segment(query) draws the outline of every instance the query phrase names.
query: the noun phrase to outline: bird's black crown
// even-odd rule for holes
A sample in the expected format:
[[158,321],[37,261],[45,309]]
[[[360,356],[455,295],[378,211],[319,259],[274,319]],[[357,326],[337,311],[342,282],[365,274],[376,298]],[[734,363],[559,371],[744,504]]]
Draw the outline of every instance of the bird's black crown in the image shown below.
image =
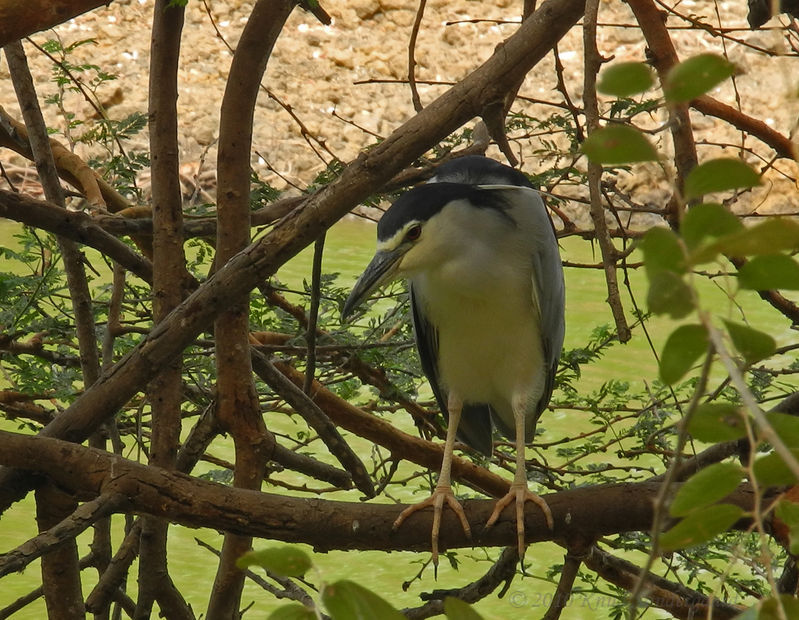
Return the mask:
[[378,223],[378,239],[382,241],[390,239],[410,221],[424,222],[439,212],[444,206],[453,201],[465,199],[475,207],[496,209],[505,214],[508,206],[503,193],[480,188],[479,185],[508,185],[534,188],[525,175],[519,171],[487,157],[479,156],[465,156],[440,165],[430,182],[412,189],[401,196],[386,212]]
[[440,212],[442,208],[453,201],[466,200],[477,208],[485,208],[496,209],[504,213],[508,206],[506,199],[501,193],[462,183],[438,182],[418,186],[408,191],[395,201],[378,222],[377,236],[379,240],[384,241],[390,239],[410,221],[424,222]]

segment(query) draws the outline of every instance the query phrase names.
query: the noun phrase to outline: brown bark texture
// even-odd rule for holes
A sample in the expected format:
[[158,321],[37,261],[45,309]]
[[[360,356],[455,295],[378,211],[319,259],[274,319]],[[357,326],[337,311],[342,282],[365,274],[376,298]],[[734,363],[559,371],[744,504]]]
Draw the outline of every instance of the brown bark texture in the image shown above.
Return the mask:
[[[344,502],[309,498],[299,498],[232,487],[205,481],[180,473],[140,464],[106,452],[55,439],[0,432],[4,449],[0,454],[3,465],[49,474],[55,482],[83,501],[102,495],[117,495],[126,499],[116,510],[157,515],[189,527],[208,527],[250,536],[312,545],[318,551],[337,549],[428,550],[432,510],[420,511],[409,518],[407,525],[394,532],[390,527],[404,506],[392,504]],[[547,540],[592,539],[609,534],[628,531],[648,531],[659,483],[621,484],[563,491],[543,496],[551,508],[555,526],[551,532],[547,527],[545,517],[538,507],[529,502],[525,509],[525,531],[529,543]],[[474,533],[473,541],[466,538],[453,512],[445,511],[442,518],[441,545],[446,548],[481,546],[504,546],[515,541],[515,518],[508,510],[494,527],[487,530],[483,527],[494,507],[494,500],[471,500],[463,502],[465,511]],[[751,490],[745,484],[724,500],[750,511],[753,499]],[[746,528],[748,521],[742,520],[739,525]]]

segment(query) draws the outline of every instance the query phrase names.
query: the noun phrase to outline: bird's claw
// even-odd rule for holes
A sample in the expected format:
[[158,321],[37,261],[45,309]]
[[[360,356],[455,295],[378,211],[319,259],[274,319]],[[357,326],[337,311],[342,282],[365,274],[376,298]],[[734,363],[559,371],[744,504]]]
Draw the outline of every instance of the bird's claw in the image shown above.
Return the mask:
[[438,545],[440,525],[444,502],[458,517],[466,537],[471,540],[471,529],[461,504],[455,497],[450,486],[437,486],[432,495],[421,502],[412,505],[404,509],[393,523],[392,529],[396,531],[407,518],[412,514],[427,507],[432,506],[434,511],[431,536],[432,558],[435,573],[437,576],[438,556]]
[[532,501],[541,508],[550,530],[554,530],[554,522],[550,508],[544,499],[529,490],[525,484],[519,485],[513,483],[507,494],[498,500],[486,524],[486,529],[492,527],[496,522],[504,509],[511,503],[515,501],[517,541],[520,562],[523,562],[525,547],[524,505],[526,501]]

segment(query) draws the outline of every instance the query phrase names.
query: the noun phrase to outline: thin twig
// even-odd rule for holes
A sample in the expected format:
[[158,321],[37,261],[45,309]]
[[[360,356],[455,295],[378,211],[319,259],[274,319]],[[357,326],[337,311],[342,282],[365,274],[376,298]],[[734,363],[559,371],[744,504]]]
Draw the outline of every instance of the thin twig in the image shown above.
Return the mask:
[[294,408],[318,434],[330,451],[352,476],[356,487],[369,497],[374,497],[374,487],[363,463],[350,447],[327,416],[312,399],[312,395],[307,394],[293,383],[265,356],[257,351],[251,350],[253,368],[258,376],[263,380]]
[[317,355],[316,345],[318,320],[321,295],[322,264],[325,240],[325,234],[322,234],[315,243],[312,270],[311,296],[306,333],[307,350],[306,355],[306,375],[303,391],[309,396],[314,379]]
[[[617,252],[609,236],[600,189],[602,168],[600,164],[588,161],[588,180],[590,199],[590,212],[602,255],[608,296],[607,301],[613,315],[619,340],[623,343],[629,341],[632,334],[626,319],[620,296],[616,268]],[[596,90],[596,77],[602,63],[602,59],[596,46],[596,22],[599,0],[588,0],[584,19],[583,36],[585,60],[584,83],[584,103],[587,128],[590,133],[599,128],[598,104]]]
[[769,442],[795,477],[799,480],[799,463],[796,458],[776,432],[757,403],[754,396],[748,386],[742,372],[738,367],[727,349],[721,334],[715,327],[705,313],[701,313],[702,322],[708,332],[709,338],[727,371],[735,388],[740,396],[745,407],[752,416],[763,440]]
[[420,596],[430,602],[416,608],[402,610],[404,616],[412,620],[419,620],[443,613],[444,607],[443,602],[445,597],[451,596],[470,603],[478,601],[489,595],[501,584],[505,584],[500,594],[501,597],[509,586],[516,573],[516,565],[518,561],[518,551],[515,545],[504,549],[497,560],[487,572],[478,580],[460,588],[449,590],[437,590]]
[[647,577],[654,563],[660,552],[658,543],[663,524],[667,516],[667,508],[672,490],[672,484],[676,479],[682,461],[681,456],[689,437],[688,426],[705,393],[713,359],[713,348],[709,347],[698,379],[693,396],[681,423],[673,458],[664,476],[655,502],[651,533],[651,548],[645,563],[641,568],[634,586],[630,595],[629,609],[631,618],[635,618],[638,605],[648,582]]
[[413,25],[408,46],[408,81],[411,91],[413,105],[416,112],[420,112],[423,108],[417,87],[415,73],[416,64],[415,56],[416,42],[423,17],[426,4],[426,0],[419,0],[419,4]]
[[[719,600],[714,600],[702,593],[679,584],[673,583],[651,572],[646,575],[646,581],[650,586],[650,591],[647,596],[655,606],[664,610],[674,617],[688,619],[712,617],[716,620],[731,620],[739,615],[745,609]],[[584,560],[586,566],[607,581],[621,588],[629,589],[634,580],[641,581],[640,568],[631,562],[614,556],[595,546]]]
[[569,549],[564,558],[564,565],[554,594],[550,605],[542,620],[557,620],[569,601],[576,577],[583,560],[586,555],[586,548],[583,544],[573,549]]
[[101,495],[80,505],[74,512],[57,525],[41,533],[0,557],[0,578],[12,572],[20,572],[32,562],[69,539],[73,539],[97,521],[112,513],[124,500],[122,495]]

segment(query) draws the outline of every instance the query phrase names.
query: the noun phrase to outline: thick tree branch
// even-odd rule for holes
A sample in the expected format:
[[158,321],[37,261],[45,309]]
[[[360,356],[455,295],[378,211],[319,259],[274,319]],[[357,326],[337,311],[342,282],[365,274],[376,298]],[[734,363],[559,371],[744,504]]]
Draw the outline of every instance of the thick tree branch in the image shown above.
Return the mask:
[[[149,104],[149,138],[150,142],[153,226],[153,321],[159,323],[183,300],[185,264],[182,231],[182,193],[179,173],[177,105],[178,92],[177,81],[184,10],[182,6],[172,6],[168,0],[157,0],[154,5],[150,57]],[[194,618],[193,612],[172,580],[167,565],[168,520],[148,516],[142,519],[142,532],[139,553],[139,594],[136,604],[135,618],[149,618],[156,600],[164,617],[189,620]],[[181,356],[176,356],[148,385],[147,392],[151,405],[151,434],[149,462],[159,467],[174,468],[182,428],[181,407],[183,397]]]
[[[290,497],[227,486],[194,478],[182,473],[136,463],[107,452],[55,439],[0,431],[0,463],[45,475],[61,487],[88,501],[102,494],[119,494],[126,498],[119,511],[153,514],[190,527],[207,527],[249,536],[309,544],[321,551],[335,549],[428,550],[432,510],[421,511],[409,518],[408,525],[395,532],[390,527],[403,506]],[[634,531],[646,532],[651,526],[653,506],[660,484],[647,482],[632,484],[612,484],[572,489],[544,496],[552,511],[556,527],[550,532],[540,509],[531,503],[526,509],[525,523],[528,543],[550,540],[590,540],[615,533]],[[506,546],[516,541],[515,520],[510,513],[487,531],[483,527],[494,507],[494,500],[465,500],[463,506],[473,532],[473,540],[466,539],[453,512],[444,511],[441,530],[443,547]],[[753,493],[747,485],[743,485],[724,500],[751,511]],[[750,521],[743,519],[736,526],[747,527]]]
[[121,497],[113,495],[99,495],[98,497],[79,506],[70,516],[9,552],[0,556],[0,577],[12,572],[21,571],[31,562],[61,545],[72,540],[98,520],[114,512],[121,504]]
[[[665,23],[665,15],[660,12],[652,0],[627,0],[645,37],[652,61],[662,83],[664,83],[669,70],[680,61],[677,54]],[[677,172],[676,186],[679,192],[683,191],[684,181],[688,174],[697,164],[697,155],[687,103],[678,103],[669,106],[670,128],[674,149],[674,159]],[[667,220],[672,228],[677,229],[682,216],[682,200],[675,193],[670,200]]]
[[[221,107],[219,146],[217,161],[218,183],[217,228],[215,265],[222,265],[250,243],[250,164],[254,110],[261,80],[274,45],[296,3],[291,0],[257,0],[234,53]],[[248,290],[229,297],[223,312],[219,314],[214,325],[217,378],[217,415],[220,426],[232,435],[235,451],[234,486],[259,490],[264,474],[266,461],[274,450],[275,438],[265,427],[254,382],[249,348],[249,305]],[[245,576],[235,563],[251,547],[251,538],[227,531],[207,610],[209,618],[232,618],[237,616]]]
[[[60,183],[49,138],[24,50],[21,42],[13,42],[4,47],[11,77],[29,136],[31,150],[46,198],[60,207],[65,208],[63,188]],[[74,328],[77,338],[84,386],[91,386],[98,378],[100,368],[91,297],[82,256],[73,240],[58,237],[58,244],[61,251],[75,323]],[[48,614],[51,618],[71,618],[84,611],[77,546],[74,537],[41,559],[42,578]],[[40,529],[48,528],[70,515],[75,506],[73,499],[54,487],[47,485],[36,490],[36,519]]]
[[72,18],[101,6],[109,4],[109,0],[27,0],[23,3],[16,0],[0,0],[0,47],[36,32],[62,24]]
[[90,214],[80,211],[69,211],[47,201],[42,201],[20,194],[0,189],[0,216],[41,229],[96,249],[147,282],[152,283],[152,264],[148,259],[134,252],[131,248],[102,229]]
[[797,145],[792,142],[790,138],[769,127],[765,122],[747,115],[735,108],[719,101],[707,95],[703,95],[690,102],[690,106],[703,114],[721,119],[731,124],[739,130],[747,133],[757,138],[774,150],[776,155],[781,158],[798,159]]
[[[85,608],[82,592],[78,557],[77,540],[73,537],[65,539],[41,558],[41,577],[48,617],[53,620],[69,620],[84,616]],[[49,483],[35,489],[36,512],[35,519],[40,532],[56,527],[76,509],[76,503],[72,496],[64,492],[56,486]]]
[[[688,619],[710,617],[711,605],[713,618],[725,620],[737,617],[744,609],[716,599],[711,599],[707,596],[684,586],[673,583],[652,573],[648,573],[646,577],[647,586],[644,595],[652,604],[666,611],[675,617]],[[639,577],[640,567],[630,562],[613,556],[595,546],[583,560],[585,565],[607,581],[627,590],[631,589]]]

